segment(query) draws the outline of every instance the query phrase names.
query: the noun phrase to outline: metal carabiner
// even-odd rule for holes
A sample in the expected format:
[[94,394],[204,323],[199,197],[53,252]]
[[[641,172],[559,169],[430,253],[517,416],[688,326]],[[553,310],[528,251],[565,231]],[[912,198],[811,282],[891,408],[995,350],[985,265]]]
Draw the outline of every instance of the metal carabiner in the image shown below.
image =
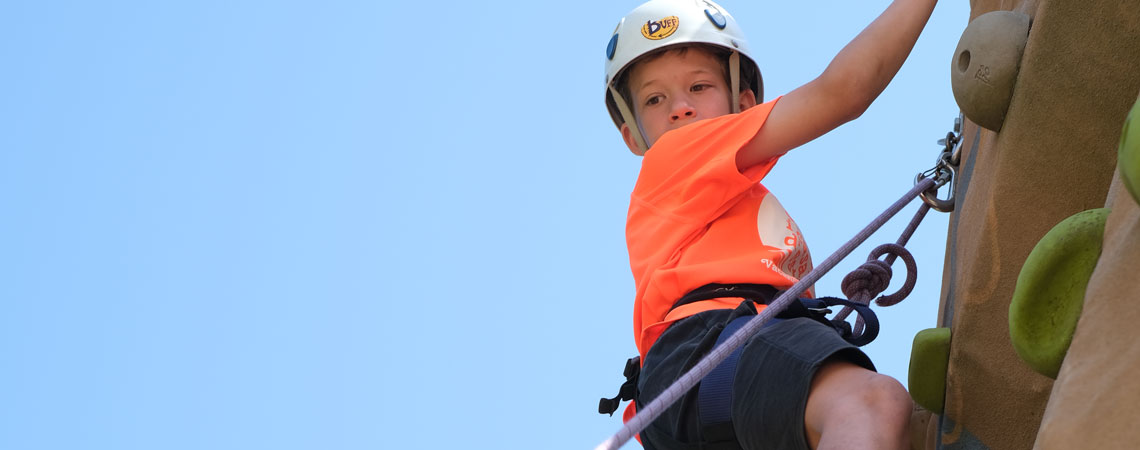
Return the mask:
[[[919,194],[920,198],[933,209],[942,212],[950,212],[954,210],[956,201],[954,194],[956,186],[957,169],[960,162],[962,142],[962,129],[963,117],[961,113],[955,120],[953,130],[947,133],[946,137],[937,142],[944,147],[934,167],[915,176],[915,184],[919,183],[928,177],[935,177],[936,183],[932,188]],[[948,198],[944,199],[938,198],[938,190],[944,185],[950,183]]]
[[[919,197],[934,210],[941,212],[950,212],[954,210],[955,206],[955,199],[954,195],[955,185],[954,181],[957,176],[956,167],[949,164],[942,164],[937,173],[936,184],[929,190],[919,193]],[[948,183],[950,184],[949,197],[945,199],[938,198],[938,192],[939,188]],[[926,177],[925,173],[920,173],[916,175],[915,184],[922,182]],[[949,159],[948,155],[945,160]]]

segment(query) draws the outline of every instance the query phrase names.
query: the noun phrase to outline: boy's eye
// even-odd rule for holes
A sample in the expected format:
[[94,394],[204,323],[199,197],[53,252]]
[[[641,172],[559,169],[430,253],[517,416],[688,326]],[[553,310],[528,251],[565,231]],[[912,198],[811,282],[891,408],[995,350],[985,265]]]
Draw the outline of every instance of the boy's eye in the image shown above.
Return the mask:
[[699,84],[692,86],[691,91],[694,92],[698,92],[711,87],[711,85],[707,84]]
[[660,103],[661,99],[661,95],[654,95],[646,100],[645,105],[648,106],[654,105]]

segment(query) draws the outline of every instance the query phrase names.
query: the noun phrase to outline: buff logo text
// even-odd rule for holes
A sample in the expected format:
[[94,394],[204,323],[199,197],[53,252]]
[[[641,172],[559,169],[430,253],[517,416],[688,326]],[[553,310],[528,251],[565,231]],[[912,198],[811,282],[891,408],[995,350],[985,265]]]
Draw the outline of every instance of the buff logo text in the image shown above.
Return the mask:
[[647,21],[641,30],[644,37],[651,40],[659,40],[671,36],[678,28],[679,24],[679,20],[677,16],[670,16],[657,21]]

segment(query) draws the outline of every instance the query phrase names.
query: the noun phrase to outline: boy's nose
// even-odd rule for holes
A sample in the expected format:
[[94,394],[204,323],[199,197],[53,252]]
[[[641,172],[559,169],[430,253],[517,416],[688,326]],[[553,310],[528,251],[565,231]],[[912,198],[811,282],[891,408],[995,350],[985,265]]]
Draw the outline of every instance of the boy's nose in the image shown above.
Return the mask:
[[692,118],[696,116],[696,111],[686,102],[679,102],[675,104],[671,116],[671,122]]

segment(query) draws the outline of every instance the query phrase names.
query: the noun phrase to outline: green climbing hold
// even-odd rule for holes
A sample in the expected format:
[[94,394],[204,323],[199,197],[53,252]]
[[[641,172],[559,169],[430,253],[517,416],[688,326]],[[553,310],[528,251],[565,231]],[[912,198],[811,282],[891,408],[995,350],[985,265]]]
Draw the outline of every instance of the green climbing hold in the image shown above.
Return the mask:
[[[1118,165],[1123,183],[1136,202],[1140,203],[1140,100],[1139,98],[1129,113],[1122,130],[1118,154]],[[1128,136],[1131,129],[1135,136]]]
[[908,388],[912,397],[917,404],[929,411],[938,414],[943,412],[951,333],[949,328],[933,328],[923,330],[917,333],[913,342],[911,358],[908,374]]
[[1071,341],[1082,309],[1086,287],[1101,252],[1105,222],[1110,209],[1101,208],[1081,212],[1064,219],[1043,236],[1030,253],[1018,276],[1009,311],[1009,322],[1012,344],[1018,354],[1034,371],[1055,379]]

